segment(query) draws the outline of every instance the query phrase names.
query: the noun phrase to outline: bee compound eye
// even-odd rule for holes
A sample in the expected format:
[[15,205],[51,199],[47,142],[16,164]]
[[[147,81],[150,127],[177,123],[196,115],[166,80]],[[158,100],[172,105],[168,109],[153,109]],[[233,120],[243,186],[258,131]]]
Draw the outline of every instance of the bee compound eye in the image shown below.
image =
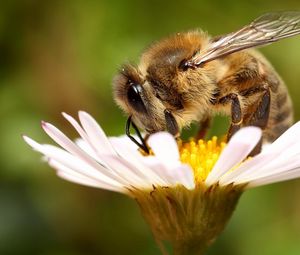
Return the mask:
[[146,113],[147,111],[144,103],[141,96],[143,89],[140,84],[131,83],[128,89],[127,94],[128,100],[130,104],[137,112]]

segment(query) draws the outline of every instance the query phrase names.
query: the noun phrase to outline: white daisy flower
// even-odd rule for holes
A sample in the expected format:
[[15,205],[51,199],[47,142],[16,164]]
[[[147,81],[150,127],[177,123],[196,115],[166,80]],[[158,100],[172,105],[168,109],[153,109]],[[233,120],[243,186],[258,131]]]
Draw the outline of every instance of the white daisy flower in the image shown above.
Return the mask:
[[60,177],[73,182],[85,185],[123,193],[134,197],[138,202],[144,217],[149,224],[162,251],[166,253],[162,244],[164,240],[170,242],[177,254],[201,254],[212,242],[223,229],[231,215],[240,196],[245,189],[300,177],[300,122],[298,122],[273,143],[252,159],[247,157],[261,139],[262,131],[255,127],[246,127],[237,132],[231,139],[228,144],[218,142],[216,136],[206,142],[202,140],[185,143],[177,143],[171,135],[165,132],[161,132],[151,135],[147,142],[153,153],[148,156],[142,155],[135,144],[125,136],[108,138],[94,119],[85,112],[79,112],[80,124],[72,117],[64,113],[63,115],[77,131],[81,138],[73,142],[59,130],[51,124],[42,122],[42,129],[61,147],[45,144],[40,144],[25,135],[24,140],[35,150],[43,154]]
[[38,143],[24,135],[25,140],[33,149],[38,151],[44,155],[48,161],[49,165],[56,169],[57,175],[70,181],[89,186],[126,193],[132,188],[149,190],[156,186],[173,186],[180,183],[190,190],[195,187],[192,169],[187,165],[181,163],[176,141],[167,133],[159,133],[150,137],[148,142],[156,156],[151,156],[145,157],[137,150],[137,146],[133,143],[125,136],[107,138],[101,128],[91,116],[84,112],[79,112],[79,117],[81,125],[72,117],[64,113],[62,114],[73,126],[82,137],[75,142],[72,141],[59,130],[51,124],[42,121],[42,127],[45,131],[61,148],[51,145]]

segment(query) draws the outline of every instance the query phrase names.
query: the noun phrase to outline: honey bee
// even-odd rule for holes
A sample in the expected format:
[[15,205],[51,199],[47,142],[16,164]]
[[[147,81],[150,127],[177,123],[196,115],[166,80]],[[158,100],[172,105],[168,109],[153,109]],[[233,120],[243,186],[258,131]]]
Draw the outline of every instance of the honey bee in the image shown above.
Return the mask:
[[[293,119],[293,112],[292,103],[286,87],[283,81],[263,55],[251,48],[268,44],[300,33],[300,12],[278,12],[264,14],[239,30],[223,36],[211,37],[206,33],[200,30],[177,34],[152,44],[141,56],[140,62],[137,67],[129,64],[125,65],[114,80],[114,97],[116,102],[129,116],[126,126],[126,133],[132,141],[145,151],[148,151],[145,140],[138,131],[138,127],[144,130],[148,134],[159,131],[166,130],[176,137],[183,127],[189,126],[193,122],[198,122],[202,127],[199,134],[203,136],[212,117],[219,113],[230,116],[231,124],[227,135],[228,139],[242,127],[250,125],[260,127],[263,131],[263,141],[273,141],[292,125]],[[141,141],[139,143],[130,133],[130,124],[134,127]]]

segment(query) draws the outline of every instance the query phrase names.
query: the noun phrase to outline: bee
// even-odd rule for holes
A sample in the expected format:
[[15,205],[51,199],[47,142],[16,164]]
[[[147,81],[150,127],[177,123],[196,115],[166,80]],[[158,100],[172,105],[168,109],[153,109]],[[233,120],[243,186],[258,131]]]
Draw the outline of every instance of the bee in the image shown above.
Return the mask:
[[[147,134],[165,130],[177,137],[183,127],[189,126],[193,121],[202,126],[198,135],[203,136],[213,116],[220,113],[230,116],[231,122],[227,135],[228,139],[243,126],[257,126],[263,130],[263,140],[272,142],[293,124],[293,111],[291,99],[284,83],[272,66],[264,56],[252,48],[272,43],[282,39],[296,35],[300,33],[300,12],[277,12],[264,14],[239,30],[222,36],[212,37],[200,30],[179,33],[152,44],[142,55],[138,67],[127,63],[116,76],[114,80],[114,97],[116,102],[129,116],[126,125],[126,133],[132,141],[148,153],[147,145],[137,128],[143,129]],[[141,143],[129,133],[131,124],[136,131],[141,141]]]

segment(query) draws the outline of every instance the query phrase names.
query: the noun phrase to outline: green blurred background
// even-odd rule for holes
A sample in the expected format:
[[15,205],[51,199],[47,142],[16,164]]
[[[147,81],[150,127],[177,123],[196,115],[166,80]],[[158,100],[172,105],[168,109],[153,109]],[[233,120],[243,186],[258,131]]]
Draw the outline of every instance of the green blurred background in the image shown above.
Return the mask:
[[[123,134],[125,118],[112,100],[111,80],[122,62],[128,60],[137,61],[140,53],[151,42],[175,32],[201,27],[214,35],[233,31],[265,12],[277,10],[300,10],[299,0],[229,1],[187,1],[92,1],[77,0],[69,1],[10,0],[0,2],[0,210],[0,254],[27,254],[58,255],[101,254],[159,254],[148,227],[144,222],[134,201],[122,195],[72,184],[57,178],[54,173],[21,139],[21,134],[26,134],[42,142],[50,141],[40,128],[40,119],[54,123],[72,137],[76,135],[59,113],[63,111],[74,115],[81,109],[90,112],[101,124],[108,135]],[[244,194],[228,227],[207,254],[247,255],[256,254],[300,254],[300,180],[250,190]],[[263,53],[267,56],[287,83],[295,105],[295,117],[300,120],[300,71],[300,37],[285,40],[262,49]],[[225,132],[224,120],[218,120],[214,126],[214,132]]]

